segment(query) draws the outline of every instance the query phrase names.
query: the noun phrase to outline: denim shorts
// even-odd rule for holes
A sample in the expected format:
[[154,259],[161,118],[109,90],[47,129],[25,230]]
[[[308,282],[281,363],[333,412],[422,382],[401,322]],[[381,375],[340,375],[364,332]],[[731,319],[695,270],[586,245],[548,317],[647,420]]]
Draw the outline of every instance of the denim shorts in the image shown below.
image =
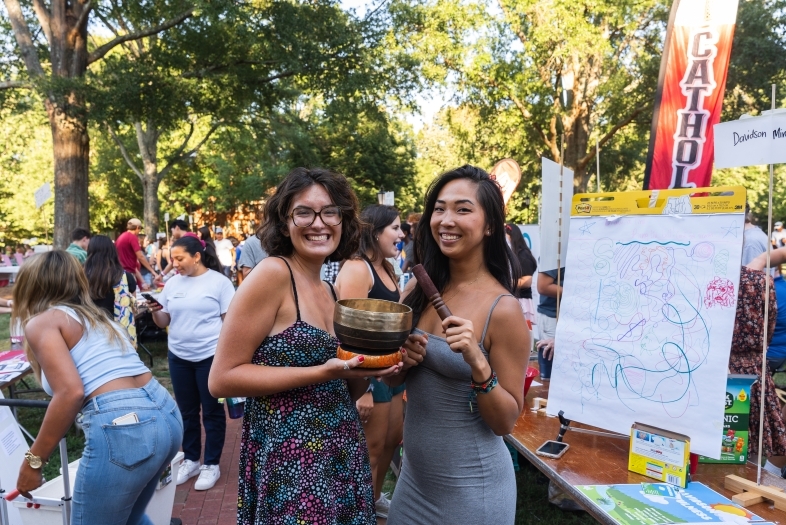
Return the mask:
[[[145,510],[156,489],[161,475],[181,446],[183,434],[182,418],[174,399],[154,378],[142,388],[118,390],[101,394],[88,401],[82,411],[86,444],[74,484],[72,525],[107,525],[111,524],[148,525],[152,523],[145,515]],[[112,421],[131,412],[136,414],[138,422],[125,425],[114,425]]]
[[393,397],[405,391],[406,387],[405,383],[395,387],[390,387],[385,383],[375,378],[371,378],[371,383],[373,386],[372,396],[374,403],[380,403],[391,402]]

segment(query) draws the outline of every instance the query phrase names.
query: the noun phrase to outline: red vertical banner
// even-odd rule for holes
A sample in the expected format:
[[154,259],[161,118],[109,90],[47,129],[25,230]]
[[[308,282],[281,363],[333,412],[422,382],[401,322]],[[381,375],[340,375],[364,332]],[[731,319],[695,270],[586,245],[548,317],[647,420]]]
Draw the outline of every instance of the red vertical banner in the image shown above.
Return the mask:
[[714,155],[713,124],[719,124],[737,13],[738,0],[675,0],[669,24],[661,67],[644,182],[644,189],[710,187]]

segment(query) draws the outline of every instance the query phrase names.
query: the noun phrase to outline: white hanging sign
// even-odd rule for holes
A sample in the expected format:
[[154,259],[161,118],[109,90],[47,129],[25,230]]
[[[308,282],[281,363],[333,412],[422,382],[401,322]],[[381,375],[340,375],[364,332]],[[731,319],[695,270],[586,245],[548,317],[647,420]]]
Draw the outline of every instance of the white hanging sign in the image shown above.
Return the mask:
[[40,208],[44,203],[52,197],[51,187],[49,182],[46,182],[40,187],[35,191],[34,195],[36,208]]
[[723,168],[786,163],[786,110],[776,110],[772,112],[765,112],[764,116],[744,118],[739,120],[721,123],[714,126],[715,142],[715,168]]

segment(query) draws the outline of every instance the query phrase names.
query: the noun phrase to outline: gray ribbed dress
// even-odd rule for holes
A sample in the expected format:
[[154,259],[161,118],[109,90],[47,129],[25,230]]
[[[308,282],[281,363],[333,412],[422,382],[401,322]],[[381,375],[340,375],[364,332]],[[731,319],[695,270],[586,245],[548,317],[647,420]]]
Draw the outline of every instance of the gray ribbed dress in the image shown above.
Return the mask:
[[[404,453],[402,469],[391,504],[387,525],[484,524],[509,525],[514,523],[516,500],[516,484],[511,457],[501,437],[495,435],[482,419],[475,403],[471,413],[469,406],[471,370],[460,353],[453,353],[444,338],[429,334],[424,362],[409,370],[407,377],[407,404],[404,431]],[[492,304],[481,338],[481,350],[488,359],[488,352],[482,347],[492,312],[502,295]],[[415,333],[424,333],[416,328]]]

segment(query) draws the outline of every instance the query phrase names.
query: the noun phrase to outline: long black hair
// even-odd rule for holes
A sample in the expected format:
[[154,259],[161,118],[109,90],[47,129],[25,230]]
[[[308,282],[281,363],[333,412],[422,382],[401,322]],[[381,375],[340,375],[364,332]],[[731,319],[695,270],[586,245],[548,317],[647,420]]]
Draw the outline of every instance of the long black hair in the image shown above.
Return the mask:
[[533,267],[537,268],[537,261],[527,245],[520,228],[514,224],[510,223],[506,225],[506,229],[511,239],[511,249],[516,256],[523,270],[525,264],[528,263]]
[[[467,179],[477,185],[477,199],[486,216],[486,226],[491,234],[485,239],[483,248],[484,262],[489,272],[504,288],[513,293],[520,275],[520,264],[507,244],[505,234],[505,211],[504,200],[499,185],[482,169],[469,165],[465,165],[444,173],[432,183],[426,195],[423,215],[419,222],[422,226],[415,229],[414,248],[414,261],[423,265],[439,292],[443,293],[450,280],[449,259],[442,252],[433,236],[429,225],[440,192],[450,182],[461,179]],[[430,304],[419,282],[403,301],[419,316]]]
[[400,216],[400,212],[393,206],[381,205],[378,204],[369,206],[363,209],[360,215],[360,219],[362,223],[361,228],[360,243],[357,256],[363,258],[367,257],[367,252],[371,252],[371,256],[367,258],[372,264],[382,258],[383,266],[391,278],[395,281],[395,272],[391,263],[385,259],[380,248],[378,238],[379,234]]
[[94,235],[89,242],[87,252],[87,257],[84,267],[84,271],[88,281],[90,297],[95,300],[105,298],[121,280],[124,272],[120,262],[115,245],[109,237],[102,235]]
[[[222,267],[220,263],[213,244],[211,243],[205,243],[203,247],[203,242],[192,235],[185,235],[172,244],[171,248],[180,247],[189,253],[193,258],[197,253],[201,254],[201,261],[203,265],[209,269],[222,273]],[[171,256],[171,249],[170,250],[170,258]]]

